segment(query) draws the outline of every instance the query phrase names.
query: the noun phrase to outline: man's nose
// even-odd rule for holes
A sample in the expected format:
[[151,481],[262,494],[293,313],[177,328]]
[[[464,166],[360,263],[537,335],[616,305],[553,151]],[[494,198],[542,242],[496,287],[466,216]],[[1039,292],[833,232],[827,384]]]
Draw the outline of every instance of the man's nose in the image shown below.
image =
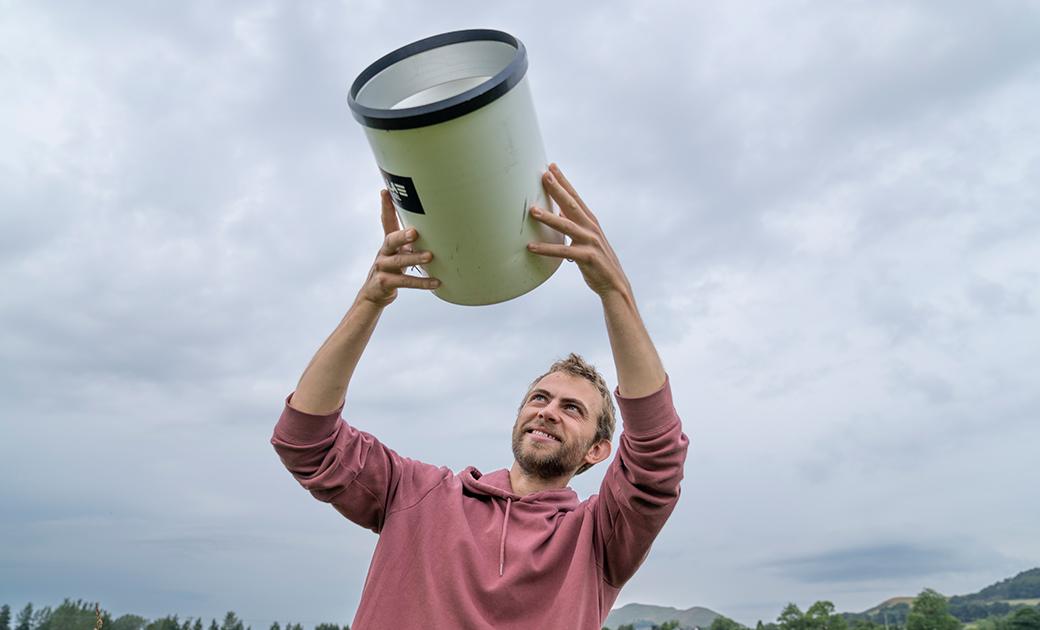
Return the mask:
[[559,422],[560,414],[559,403],[552,401],[540,410],[538,416],[544,419],[555,423]]

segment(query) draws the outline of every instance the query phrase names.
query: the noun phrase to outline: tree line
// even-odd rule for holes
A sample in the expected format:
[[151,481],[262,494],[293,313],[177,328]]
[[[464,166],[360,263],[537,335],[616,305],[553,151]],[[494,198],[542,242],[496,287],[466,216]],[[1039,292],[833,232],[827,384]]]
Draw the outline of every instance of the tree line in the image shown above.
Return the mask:
[[[75,601],[67,598],[55,608],[48,606],[35,609],[31,602],[25,605],[12,621],[11,607],[5,603],[0,608],[0,630],[252,630],[232,611],[228,611],[220,623],[212,618],[207,625],[202,618],[180,618],[176,615],[169,615],[158,619],[150,620],[138,615],[126,614],[116,618],[93,602]],[[275,621],[268,630],[305,630],[300,623],[287,622],[284,626]],[[347,624],[320,623],[312,630],[351,630]]]
[[[792,602],[782,610],[775,623],[758,621],[755,630],[1040,630],[1040,605],[1011,607],[1006,613],[970,621],[969,628],[951,612],[950,602],[935,590],[925,589],[910,605],[900,604],[875,615],[858,615],[837,613],[830,601],[818,601],[803,612]],[[96,603],[66,599],[53,610],[49,605],[36,609],[31,602],[25,605],[13,620],[10,605],[0,605],[0,630],[252,630],[232,611],[227,612],[222,622],[212,619],[206,624],[203,619],[172,615],[152,620],[133,614],[127,614],[114,618]],[[715,619],[708,630],[750,630],[732,619],[722,616]],[[300,623],[287,622],[284,626],[275,621],[268,630],[305,630]],[[320,623],[312,630],[351,630],[347,624]],[[651,630],[683,630],[676,619],[659,625],[653,625]],[[634,624],[622,624],[614,630],[635,630]],[[954,602],[953,610],[969,602]]]
[[[1040,630],[1040,606],[1014,606],[984,608],[989,614],[984,617],[967,618],[971,623],[966,627],[963,621],[951,612],[951,605],[945,597],[932,589],[925,589],[910,605],[902,604],[888,608],[874,615],[837,613],[831,601],[818,601],[803,612],[795,603],[789,603],[782,611],[775,622],[757,622],[755,630]],[[708,630],[751,630],[731,619],[721,616],[715,619]],[[684,630],[676,619],[659,625],[653,625],[650,630]],[[963,606],[967,612],[979,614],[976,610],[968,608],[968,602],[954,602],[953,611]],[[614,630],[636,630],[635,624],[621,624]]]

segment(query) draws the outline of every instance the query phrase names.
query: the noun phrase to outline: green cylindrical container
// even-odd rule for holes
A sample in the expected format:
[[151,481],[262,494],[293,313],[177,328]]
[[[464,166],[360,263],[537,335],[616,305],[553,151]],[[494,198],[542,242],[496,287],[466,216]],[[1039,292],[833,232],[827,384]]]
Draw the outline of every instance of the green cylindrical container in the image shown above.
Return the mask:
[[353,115],[362,125],[404,226],[414,226],[421,235],[416,248],[432,251],[435,259],[422,269],[443,283],[434,293],[448,302],[466,305],[490,304],[512,299],[537,287],[555,272],[561,260],[533,255],[525,247],[531,241],[563,243],[563,236],[528,217],[530,205],[553,209],[540,181],[547,164],[526,75],[527,57],[523,44],[513,36],[494,30],[465,30],[433,36],[394,50],[365,69],[353,82],[348,100]]

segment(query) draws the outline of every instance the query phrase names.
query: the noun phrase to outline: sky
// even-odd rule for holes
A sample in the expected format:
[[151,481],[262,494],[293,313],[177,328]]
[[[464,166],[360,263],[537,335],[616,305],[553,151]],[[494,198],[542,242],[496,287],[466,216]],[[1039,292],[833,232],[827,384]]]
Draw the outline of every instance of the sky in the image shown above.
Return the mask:
[[[284,402],[313,353],[351,304],[381,241],[378,170],[363,132],[346,107],[348,85],[375,58],[421,37],[464,28],[495,28],[520,37],[529,52],[528,78],[548,159],[559,164],[599,218],[631,281],[643,316],[664,361],[691,446],[679,506],[617,602],[706,607],[747,623],[774,620],[787,601],[805,607],[822,598],[849,612],[928,587],[960,595],[1039,564],[1040,325],[1040,6],[1031,2],[611,2],[587,3],[200,2],[0,2],[0,471],[0,604],[56,605],[65,597],[96,601],[115,614],[217,618],[233,609],[256,630],[276,620],[312,624],[352,620],[376,538],[308,495],[282,466],[268,441]],[[346,418],[405,455],[452,468],[499,469],[511,465],[509,433],[524,387],[556,358],[579,351],[615,381],[600,304],[567,264],[538,290],[499,305],[463,308],[411,290],[387,309],[351,383]],[[581,498],[598,491],[602,465],[573,481]]]

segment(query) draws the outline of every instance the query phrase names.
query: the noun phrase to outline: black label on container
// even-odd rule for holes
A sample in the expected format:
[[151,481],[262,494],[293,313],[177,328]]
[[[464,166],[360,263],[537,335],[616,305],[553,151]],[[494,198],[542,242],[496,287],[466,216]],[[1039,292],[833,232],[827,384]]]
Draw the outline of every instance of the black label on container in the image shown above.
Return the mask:
[[380,169],[385,181],[388,190],[397,206],[401,209],[410,212],[420,214],[425,214],[423,207],[418,195],[414,184],[411,178],[392,174]]

